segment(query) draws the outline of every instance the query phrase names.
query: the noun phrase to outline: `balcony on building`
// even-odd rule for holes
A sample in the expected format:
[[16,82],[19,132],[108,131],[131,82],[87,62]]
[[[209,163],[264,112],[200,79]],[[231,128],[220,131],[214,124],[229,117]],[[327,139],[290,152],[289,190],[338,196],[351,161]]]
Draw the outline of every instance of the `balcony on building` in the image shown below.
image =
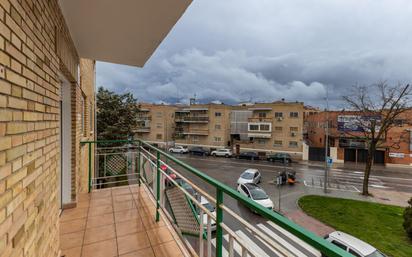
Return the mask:
[[183,134],[186,135],[191,135],[204,136],[208,136],[209,134],[209,130],[207,129],[191,129],[187,131],[184,131]]

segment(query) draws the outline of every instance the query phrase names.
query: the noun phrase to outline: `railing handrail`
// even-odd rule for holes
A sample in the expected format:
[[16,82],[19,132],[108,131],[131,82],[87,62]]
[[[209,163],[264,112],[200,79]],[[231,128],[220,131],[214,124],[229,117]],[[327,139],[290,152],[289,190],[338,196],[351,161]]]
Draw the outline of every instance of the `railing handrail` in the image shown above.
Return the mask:
[[216,180],[197,169],[191,166],[169,154],[157,148],[142,140],[138,139],[136,140],[106,140],[82,141],[81,144],[93,144],[116,143],[139,143],[151,149],[189,171],[209,184],[216,188],[217,192],[221,192],[241,202],[259,214],[283,228],[323,253],[331,257],[337,257],[341,256],[346,257],[353,257],[353,255],[334,245],[322,238],[296,224],[279,213],[269,210],[239,193],[235,190],[222,182]]

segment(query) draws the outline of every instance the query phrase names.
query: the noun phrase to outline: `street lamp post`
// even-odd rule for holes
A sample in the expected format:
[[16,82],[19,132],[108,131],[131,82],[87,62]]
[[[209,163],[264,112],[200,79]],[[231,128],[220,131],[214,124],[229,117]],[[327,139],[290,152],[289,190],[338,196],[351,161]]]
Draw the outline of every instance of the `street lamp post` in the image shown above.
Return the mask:
[[328,96],[328,89],[326,86],[326,113],[325,132],[325,162],[324,181],[324,193],[327,193],[327,189],[328,173],[328,157],[329,139],[329,115]]

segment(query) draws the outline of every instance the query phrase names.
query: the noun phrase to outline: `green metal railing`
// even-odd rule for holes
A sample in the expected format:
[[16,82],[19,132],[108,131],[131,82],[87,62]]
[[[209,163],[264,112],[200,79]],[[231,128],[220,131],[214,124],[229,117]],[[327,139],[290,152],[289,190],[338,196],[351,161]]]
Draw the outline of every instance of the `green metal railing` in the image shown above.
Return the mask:
[[[89,146],[89,193],[93,187],[91,155],[92,144],[117,144],[132,145],[136,146],[136,173],[138,176],[138,184],[147,182],[141,175],[142,169],[142,159],[147,159],[152,158],[151,160],[156,167],[156,180],[152,180],[157,186],[153,186],[156,203],[156,220],[159,221],[161,204],[161,176],[170,177],[160,169],[160,165],[167,165],[172,170],[178,174],[176,169],[172,168],[171,164],[175,165],[179,168],[196,176],[203,181],[216,189],[216,193],[214,202],[216,206],[216,217],[212,217],[216,222],[216,242],[215,257],[222,257],[223,239],[223,232],[229,230],[223,222],[224,211],[236,215],[224,205],[224,196],[230,197],[236,200],[262,216],[268,220],[271,221],[327,256],[334,257],[351,257],[352,255],[311,232],[294,223],[285,217],[256,203],[248,198],[240,194],[234,189],[223,183],[212,178],[204,173],[169,154],[141,140],[114,140],[110,141],[86,141],[81,143]],[[201,227],[203,227],[203,218],[201,215],[200,219]],[[188,197],[195,200],[190,194]],[[149,155],[149,151],[154,153]],[[248,253],[253,254],[250,250]],[[203,243],[201,248],[203,251]]]

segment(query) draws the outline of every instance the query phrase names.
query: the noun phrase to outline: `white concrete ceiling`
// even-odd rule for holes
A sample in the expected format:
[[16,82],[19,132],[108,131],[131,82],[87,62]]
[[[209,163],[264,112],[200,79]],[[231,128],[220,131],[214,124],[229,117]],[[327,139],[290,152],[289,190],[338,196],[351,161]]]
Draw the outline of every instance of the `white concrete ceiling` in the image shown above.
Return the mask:
[[142,67],[178,20],[190,4],[192,0],[59,0],[65,19],[79,54],[82,57],[103,61]]

